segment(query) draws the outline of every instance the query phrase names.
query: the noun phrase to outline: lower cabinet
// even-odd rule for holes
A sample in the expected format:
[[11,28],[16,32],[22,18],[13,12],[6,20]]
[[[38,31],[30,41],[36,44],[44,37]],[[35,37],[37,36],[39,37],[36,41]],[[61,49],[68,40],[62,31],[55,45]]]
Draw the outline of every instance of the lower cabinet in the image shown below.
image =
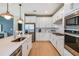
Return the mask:
[[28,56],[30,51],[32,47],[32,37],[31,37],[27,38],[27,39],[22,45],[22,56]]
[[29,53],[32,47],[32,38],[29,38],[27,41],[27,51],[26,52],[28,56],[29,54]]
[[61,55],[63,56],[64,54],[64,37],[63,36],[59,36],[52,34],[51,35],[51,41],[50,39],[51,42],[60,54]]
[[39,32],[41,33],[37,32],[36,35],[36,41],[49,41],[50,39],[50,33],[48,32]]
[[56,43],[57,49],[61,56],[62,55],[63,57],[64,53],[64,37],[62,36],[57,36],[57,40]]
[[27,56],[28,55],[27,52],[28,48],[27,43],[27,39],[22,45],[22,56]]

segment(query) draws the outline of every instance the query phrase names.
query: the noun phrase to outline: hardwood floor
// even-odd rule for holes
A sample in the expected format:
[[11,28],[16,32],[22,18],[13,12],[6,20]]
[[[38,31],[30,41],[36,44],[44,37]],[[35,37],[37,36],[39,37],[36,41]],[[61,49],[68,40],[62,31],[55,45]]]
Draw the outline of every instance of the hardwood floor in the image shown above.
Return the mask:
[[30,52],[29,56],[59,56],[58,52],[56,50],[50,42],[44,41],[45,42],[41,41],[36,41],[38,42],[34,42],[33,45],[32,50]]

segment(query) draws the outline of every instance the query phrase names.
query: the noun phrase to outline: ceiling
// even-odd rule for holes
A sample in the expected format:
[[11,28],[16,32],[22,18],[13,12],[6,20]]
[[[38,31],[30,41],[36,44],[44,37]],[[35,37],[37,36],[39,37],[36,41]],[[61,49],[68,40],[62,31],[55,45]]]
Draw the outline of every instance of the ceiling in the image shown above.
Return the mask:
[[[24,9],[26,13],[29,13],[27,14],[32,13],[33,15],[33,13],[41,15],[49,15],[55,13],[60,7],[61,6],[64,4],[56,3],[34,3],[36,4],[32,3],[28,4],[30,3],[27,4],[23,4],[24,8],[27,8],[25,9]],[[34,12],[35,9],[36,12]]]
[[[60,7],[64,5],[63,3],[22,3],[22,11],[21,12],[23,16],[25,13],[28,14],[32,14],[45,15],[50,15],[55,13]],[[19,11],[19,3],[10,3],[9,6],[9,10],[13,15],[18,16],[19,16],[20,12]],[[7,11],[6,10],[6,4],[4,3],[0,3],[0,13]]]

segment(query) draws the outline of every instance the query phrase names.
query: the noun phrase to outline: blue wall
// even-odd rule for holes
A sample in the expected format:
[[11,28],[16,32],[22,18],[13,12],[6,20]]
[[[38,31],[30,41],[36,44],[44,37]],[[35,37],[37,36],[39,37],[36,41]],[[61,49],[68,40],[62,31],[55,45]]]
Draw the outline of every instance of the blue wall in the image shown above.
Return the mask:
[[3,32],[5,32],[9,34],[13,34],[13,19],[9,20],[4,19],[6,18],[0,17],[0,24],[1,24],[3,28]]

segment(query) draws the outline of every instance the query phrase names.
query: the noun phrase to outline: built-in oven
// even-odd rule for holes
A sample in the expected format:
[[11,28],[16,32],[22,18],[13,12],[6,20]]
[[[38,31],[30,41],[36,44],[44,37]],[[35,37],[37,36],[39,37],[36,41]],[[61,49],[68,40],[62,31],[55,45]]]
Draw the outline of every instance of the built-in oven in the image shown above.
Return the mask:
[[22,56],[22,46],[21,46],[15,50],[10,56]]
[[69,47],[78,52],[79,52],[79,38],[68,35],[65,35],[65,45],[69,46]]
[[74,55],[79,55],[79,35],[78,37],[79,33],[79,11],[78,13],[74,13],[65,17],[65,36],[64,34],[65,42],[65,48],[69,51]]

